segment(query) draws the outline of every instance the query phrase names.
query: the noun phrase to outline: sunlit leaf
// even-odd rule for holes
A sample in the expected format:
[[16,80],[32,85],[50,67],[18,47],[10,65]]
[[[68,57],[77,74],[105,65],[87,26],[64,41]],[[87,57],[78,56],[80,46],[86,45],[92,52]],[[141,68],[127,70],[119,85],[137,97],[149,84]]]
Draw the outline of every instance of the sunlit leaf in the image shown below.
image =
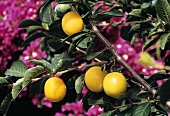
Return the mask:
[[33,79],[41,74],[45,72],[44,67],[40,66],[36,66],[36,67],[31,68],[26,71],[23,81],[23,87],[27,86],[32,80]]
[[51,63],[54,67],[53,72],[54,75],[58,70],[63,69],[66,67],[72,66],[71,62],[72,60],[68,55],[66,52],[64,52],[60,54],[55,54],[51,61]]
[[84,85],[84,75],[82,75],[78,77],[75,82],[75,89],[77,94],[80,94],[82,91],[82,89]]
[[140,54],[140,58],[138,62],[143,65],[148,66],[155,66],[156,64],[154,60],[151,55],[147,52],[141,52]]
[[42,59],[38,60],[39,59],[35,60],[29,60],[29,62],[35,65],[40,65],[44,67],[50,74],[54,68],[54,66],[47,61]]
[[13,100],[15,100],[19,94],[23,89],[22,84],[23,86],[23,78],[19,79],[15,82],[17,83],[14,83],[12,90],[12,96]]
[[23,77],[24,76],[27,69],[27,67],[23,61],[19,60],[15,61],[14,61],[11,66],[9,70],[8,68],[5,72],[5,75],[8,75],[18,77]]
[[166,33],[162,35],[161,34],[160,41],[160,46],[163,51],[164,49],[166,44],[169,38],[170,34],[170,33]]

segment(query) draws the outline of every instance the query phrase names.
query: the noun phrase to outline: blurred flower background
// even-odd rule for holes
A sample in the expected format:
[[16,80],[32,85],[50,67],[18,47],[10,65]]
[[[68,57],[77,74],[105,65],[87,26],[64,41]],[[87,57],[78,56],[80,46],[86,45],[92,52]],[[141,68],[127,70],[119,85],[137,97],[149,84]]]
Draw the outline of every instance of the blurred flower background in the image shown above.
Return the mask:
[[[11,63],[15,60],[20,58],[22,60],[26,63],[28,67],[34,66],[27,61],[37,58],[45,58],[47,57],[46,53],[42,51],[39,47],[39,43],[42,38],[38,39],[25,48],[21,46],[23,41],[27,35],[25,29],[17,28],[20,21],[27,18],[32,19],[37,19],[37,12],[39,8],[43,1],[41,0],[0,0],[0,57],[0,76],[4,76],[4,71],[10,67]],[[25,113],[29,113],[30,111],[37,112],[41,115],[49,114],[48,116],[52,115],[55,116],[83,116],[81,115],[90,116],[95,116],[102,113],[104,111],[97,105],[91,107],[86,113],[83,109],[83,106],[81,100],[76,102],[72,102],[62,103],[58,106],[57,106],[49,101],[42,95],[36,95],[28,94],[26,87],[25,90],[19,95],[18,99],[19,99],[16,105],[19,101],[20,105],[16,107],[12,104],[12,109],[9,110],[9,114],[13,114],[20,111],[25,111]],[[107,26],[101,26],[101,30],[103,34],[107,36],[108,40],[114,45],[118,52],[127,63],[139,74],[143,74],[149,76],[159,70],[152,67],[146,68],[145,66],[141,65],[137,62],[139,58],[142,47],[142,43],[139,39],[138,43],[133,48],[130,43],[122,39],[120,35],[120,30],[123,25],[117,27]],[[112,18],[106,22],[102,22],[105,23],[117,22],[125,19],[126,16],[122,18]],[[109,10],[109,7],[105,6],[101,0],[98,4],[103,4],[103,11]],[[88,90],[84,87],[82,91],[83,94],[86,94]],[[158,84],[160,85],[163,82],[159,80]],[[103,48],[104,45],[99,47]],[[4,92],[3,88],[0,89]],[[1,96],[1,100],[4,98]],[[97,7],[95,5],[94,9]],[[101,48],[96,48],[99,49]]]

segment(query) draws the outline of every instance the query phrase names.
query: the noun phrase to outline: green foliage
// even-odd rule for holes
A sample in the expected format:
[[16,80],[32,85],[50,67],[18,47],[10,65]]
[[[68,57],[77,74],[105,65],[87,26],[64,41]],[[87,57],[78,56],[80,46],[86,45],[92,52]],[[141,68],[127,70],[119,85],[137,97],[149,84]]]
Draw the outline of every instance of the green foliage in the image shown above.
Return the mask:
[[41,23],[35,20],[31,19],[25,19],[21,21],[18,27],[21,28],[23,28],[31,26],[42,26]]
[[1,77],[0,78],[0,86],[4,86],[9,84],[9,82],[5,79],[7,78]]
[[44,76],[46,77],[41,77],[41,79],[40,79],[35,82],[33,83],[35,84],[31,84],[29,88],[29,92],[33,94],[43,94],[43,89],[44,91],[43,87],[44,89],[44,85],[46,81],[49,77],[50,76]]
[[45,36],[45,34],[41,32],[36,32],[32,33],[32,34],[27,36],[25,40],[22,44],[24,46],[28,45],[29,44],[33,41],[37,39]]
[[23,86],[23,78],[19,79],[18,79],[14,85],[12,89],[12,93],[11,91],[12,95],[12,99],[15,100],[19,94],[23,89],[22,84]]
[[81,94],[83,86],[84,86],[84,75],[82,75],[78,77],[75,82],[75,89],[77,94]]
[[24,63],[24,62],[20,60],[16,60],[18,61],[13,62],[9,70],[8,68],[5,73],[5,75],[19,77],[23,77],[24,76],[26,71],[27,71],[27,67]]
[[170,21],[170,13],[169,8],[170,8],[169,4],[167,0],[157,0],[155,6],[155,8],[158,14],[159,18],[162,18],[160,19],[166,23],[169,23]]
[[165,105],[166,101],[169,99],[170,95],[170,93],[168,92],[164,92],[169,90],[170,83],[170,79],[168,79],[164,84],[160,86],[157,92],[160,96],[160,102]]
[[144,116],[148,116],[151,110],[151,104],[152,103],[149,102],[139,105],[136,107],[135,108],[133,111],[132,116],[137,116],[135,115]]
[[27,86],[32,80],[33,79],[41,74],[45,72],[44,67],[40,66],[36,66],[36,67],[28,69],[25,74],[23,78],[23,85],[22,86],[23,88]]
[[[101,38],[106,38],[99,32],[94,32],[97,30],[92,30],[92,23],[98,27],[99,31],[105,30],[107,25],[116,29],[120,29],[120,36],[125,40],[130,42],[132,46],[136,45],[138,41],[142,41],[143,43],[141,56],[138,62],[146,66],[157,66],[155,61],[153,60],[160,50],[159,58],[164,58],[165,65],[170,65],[170,55],[165,56],[166,52],[170,49],[169,34],[170,36],[170,6],[167,0],[157,0],[154,5],[151,0],[133,0],[129,1],[125,0],[117,0],[114,4],[108,0],[105,1],[94,10],[93,7],[99,4],[94,0],[62,0],[54,1],[60,4],[69,4],[72,11],[77,11],[81,16],[85,24],[84,31],[76,33],[70,36],[67,36],[62,29],[62,16],[58,16],[55,12],[52,6],[53,0],[46,0],[39,9],[38,14],[38,20],[26,19],[20,22],[18,28],[25,28],[28,34],[23,43],[23,47],[29,44],[36,39],[41,38],[40,46],[41,50],[47,53],[47,59],[39,59],[29,60],[30,63],[34,64],[34,67],[28,68],[20,59],[12,63],[10,68],[5,71],[6,78],[0,77],[0,86],[4,86],[13,85],[9,94],[5,97],[0,106],[0,112],[5,116],[12,101],[15,101],[24,88],[28,87],[30,93],[37,94],[43,94],[43,88],[47,79],[52,76],[58,76],[63,79],[66,84],[67,82],[67,89],[75,91],[77,97],[76,100],[82,99],[83,105],[83,109],[86,111],[92,106],[97,104],[104,109],[104,113],[98,116],[136,116],[167,115],[167,113],[163,107],[170,98],[169,90],[170,82],[168,70],[164,69],[148,77],[140,74],[141,80],[145,81],[156,90],[156,94],[152,95],[145,87],[134,78],[135,74],[131,77],[126,75],[126,71],[132,71],[131,66],[130,69],[125,70],[125,65],[121,65],[119,56],[113,55],[112,46],[104,48],[101,50],[96,49],[102,45],[113,44],[105,42],[105,43],[100,42]],[[123,73],[127,80],[127,92],[117,98],[112,98],[108,96],[103,92],[95,93],[89,90],[85,96],[82,96],[82,89],[85,85],[84,80],[84,76],[85,70],[81,70],[81,68],[88,68],[97,64],[101,66],[103,70],[107,70],[108,72],[119,71]],[[112,17],[125,18],[125,20],[114,22],[109,22]],[[157,83],[158,79],[166,81],[159,87]],[[70,78],[65,79],[65,74],[70,74],[67,72],[71,72]],[[109,7],[110,8],[103,12],[103,6]],[[8,77],[15,78],[16,82],[11,81]]]
[[6,116],[7,112],[12,101],[12,94],[10,92],[4,99],[1,104],[0,107],[0,113],[4,115],[2,116]]

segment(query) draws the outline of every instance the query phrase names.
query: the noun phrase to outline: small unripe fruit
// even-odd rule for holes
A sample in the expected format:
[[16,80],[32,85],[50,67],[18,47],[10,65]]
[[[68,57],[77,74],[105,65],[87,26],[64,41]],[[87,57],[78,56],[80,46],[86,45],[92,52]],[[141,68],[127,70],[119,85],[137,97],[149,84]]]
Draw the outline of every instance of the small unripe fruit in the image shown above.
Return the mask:
[[71,7],[72,8],[70,4],[58,4],[55,8],[54,10],[57,15],[57,16],[61,17],[65,16],[63,15],[67,13],[67,12],[71,11]]

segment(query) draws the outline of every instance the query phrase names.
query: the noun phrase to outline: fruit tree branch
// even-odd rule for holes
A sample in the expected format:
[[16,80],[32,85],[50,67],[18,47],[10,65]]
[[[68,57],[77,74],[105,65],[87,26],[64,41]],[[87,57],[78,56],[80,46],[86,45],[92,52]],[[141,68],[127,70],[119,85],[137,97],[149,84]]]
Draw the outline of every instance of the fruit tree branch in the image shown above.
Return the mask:
[[[150,92],[154,95],[156,94],[156,90],[149,84],[143,79],[132,69],[130,65],[125,62],[117,52],[114,46],[110,44],[110,43],[100,32],[93,22],[91,21],[92,30],[99,38],[106,46],[115,57],[118,62],[122,64],[122,66],[123,66],[130,72],[133,77],[137,80]],[[170,110],[170,101],[168,101],[167,100],[166,105]]]

